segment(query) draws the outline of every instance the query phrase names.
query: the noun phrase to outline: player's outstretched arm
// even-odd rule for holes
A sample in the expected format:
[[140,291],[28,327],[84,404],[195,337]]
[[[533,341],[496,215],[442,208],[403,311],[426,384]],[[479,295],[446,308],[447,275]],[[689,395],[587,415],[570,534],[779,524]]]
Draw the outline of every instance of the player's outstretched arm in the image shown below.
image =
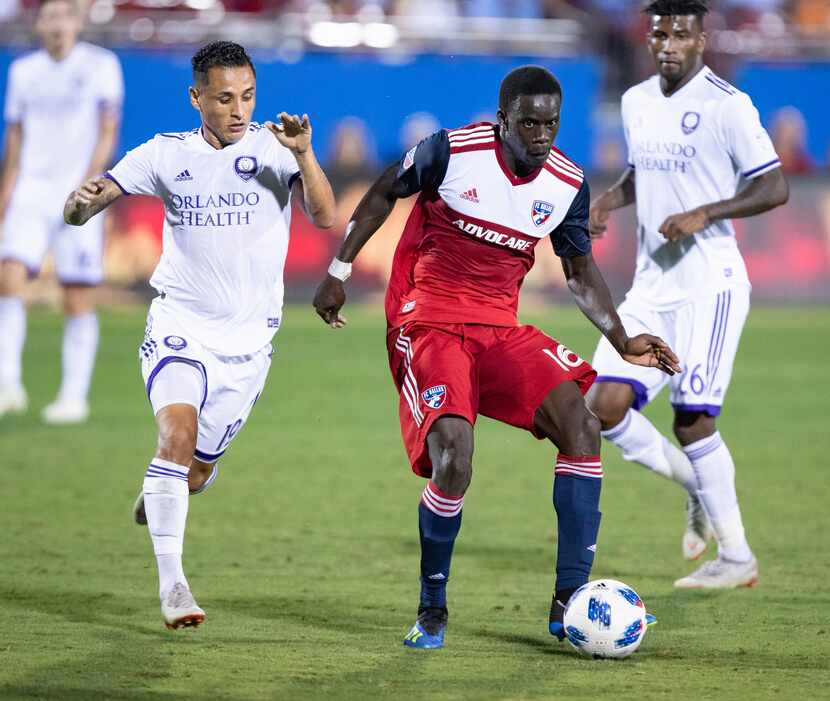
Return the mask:
[[20,123],[9,123],[6,128],[3,164],[0,173],[0,222],[2,222],[19,174],[20,155],[22,148],[22,127]]
[[347,235],[326,276],[317,289],[313,303],[316,311],[323,321],[334,328],[341,328],[347,322],[339,313],[345,302],[346,297],[343,284],[350,274],[351,265],[362,248],[387,219],[397,200],[402,194],[397,176],[399,164],[395,163],[387,169],[369,189],[355,210],[347,228]]
[[67,224],[78,226],[85,224],[89,219],[104,209],[123,194],[118,185],[108,178],[100,176],[88,180],[69,195],[64,207],[64,219]]
[[266,121],[266,126],[281,144],[292,151],[300,170],[300,178],[295,182],[296,193],[307,215],[316,226],[326,229],[334,225],[335,217],[335,199],[331,186],[316,157],[311,144],[312,130],[308,114],[301,117],[283,112],[278,115],[280,120],[278,124]]
[[670,241],[679,241],[704,229],[714,221],[724,219],[744,218],[765,212],[786,203],[789,197],[789,186],[781,168],[776,168],[753,179],[732,198],[700,206],[689,211],[669,216],[658,229]]
[[608,219],[611,211],[636,202],[635,181],[635,169],[627,168],[615,184],[591,203],[589,214],[589,232],[592,238],[602,238],[606,232]]
[[625,360],[633,364],[658,368],[671,376],[681,370],[678,359],[668,345],[660,338],[647,334],[642,334],[629,339],[614,307],[609,290],[591,254],[561,259],[569,288],[577,304],[585,315],[606,337]]

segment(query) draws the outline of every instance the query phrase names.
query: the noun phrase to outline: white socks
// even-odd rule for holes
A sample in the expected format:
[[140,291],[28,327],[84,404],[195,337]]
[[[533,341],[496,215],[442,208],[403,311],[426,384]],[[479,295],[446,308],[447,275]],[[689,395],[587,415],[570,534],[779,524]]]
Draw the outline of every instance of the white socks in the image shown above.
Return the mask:
[[689,460],[683,452],[659,432],[648,419],[638,411],[629,409],[622,421],[615,427],[602,432],[602,436],[621,449],[624,459],[636,462],[653,471],[680,484],[691,494],[695,494],[697,489],[697,480]]
[[86,401],[91,380],[98,343],[99,331],[97,316],[93,311],[85,314],[66,317],[65,321],[62,350],[62,381],[58,397],[65,400],[78,401]]
[[713,435],[685,446],[684,451],[690,460],[696,474],[699,486],[698,495],[709,517],[719,545],[719,556],[728,560],[739,562],[746,562],[752,559],[753,555],[746,540],[735,488],[735,467],[730,453],[717,431]]
[[157,560],[159,575],[159,596],[163,599],[176,582],[180,582],[189,587],[182,568],[182,558],[184,534],[188,507],[188,478],[189,468],[160,458],[154,458],[147,469],[143,485],[144,501],[148,527]]
[[0,297],[0,388],[7,388],[15,390],[22,389],[22,354],[26,332],[26,313],[24,304],[22,299],[15,297]]

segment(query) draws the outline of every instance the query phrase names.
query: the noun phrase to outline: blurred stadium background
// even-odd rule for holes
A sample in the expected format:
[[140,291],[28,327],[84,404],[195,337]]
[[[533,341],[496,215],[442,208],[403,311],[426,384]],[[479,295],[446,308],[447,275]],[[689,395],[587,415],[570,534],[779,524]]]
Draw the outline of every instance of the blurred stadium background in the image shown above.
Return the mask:
[[[529,62],[544,64],[558,75],[566,92],[559,146],[587,168],[595,194],[623,169],[625,156],[619,113],[620,93],[652,72],[643,42],[644,21],[632,0],[194,0],[91,0],[85,39],[114,49],[122,61],[127,91],[117,158],[158,131],[187,130],[198,122],[185,96],[193,48],[216,38],[234,39],[249,48],[257,65],[259,83],[256,119],[263,121],[284,110],[311,114],[317,151],[335,187],[339,209],[339,224],[329,232],[316,231],[302,216],[295,217],[286,277],[289,300],[306,301],[337,245],[353,207],[379,169],[439,126],[453,127],[494,116],[499,80],[510,67]],[[826,0],[717,0],[707,21],[710,37],[707,63],[754,98],[793,184],[790,204],[772,213],[735,223],[754,287],[754,302],[830,302],[830,120],[826,119],[830,66],[830,2]],[[138,300],[151,296],[146,282],[161,250],[161,203],[148,198],[133,197],[120,201],[108,215],[105,300]],[[409,208],[405,201],[358,261],[353,286],[371,300],[382,293],[397,235]],[[31,28],[37,0],[0,0],[0,94],[4,93],[9,62],[35,45]],[[613,217],[611,235],[596,245],[595,253],[617,296],[626,290],[633,271],[633,208]],[[526,284],[525,302],[563,294],[560,266],[546,249]],[[29,289],[33,301],[57,300],[57,286],[49,274]]]

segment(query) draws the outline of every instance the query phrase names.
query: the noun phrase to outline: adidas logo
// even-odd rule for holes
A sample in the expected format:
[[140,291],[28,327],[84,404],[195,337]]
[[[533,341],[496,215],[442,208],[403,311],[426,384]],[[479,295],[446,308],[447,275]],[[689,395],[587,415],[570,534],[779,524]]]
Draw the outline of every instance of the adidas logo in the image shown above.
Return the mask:
[[589,546],[588,545],[586,549],[592,552],[596,553],[597,545],[595,544]]
[[473,202],[478,203],[479,201],[476,188],[473,188],[463,193],[459,196],[463,199]]
[[174,181],[177,182],[186,181],[190,181],[194,178],[190,175],[189,170],[186,169],[180,173],[175,177]]
[[429,576],[427,577],[431,580],[442,580],[446,579],[444,575],[440,572]]

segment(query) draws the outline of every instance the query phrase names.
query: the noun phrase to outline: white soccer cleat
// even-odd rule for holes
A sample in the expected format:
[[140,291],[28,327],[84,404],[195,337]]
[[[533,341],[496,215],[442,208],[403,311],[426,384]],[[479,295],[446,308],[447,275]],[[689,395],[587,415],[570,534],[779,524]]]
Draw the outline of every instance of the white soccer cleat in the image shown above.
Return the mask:
[[21,387],[14,388],[10,387],[0,389],[0,417],[9,414],[24,413],[28,407],[28,398],[25,390]]
[[696,560],[705,552],[708,542],[713,538],[713,532],[709,521],[701,502],[697,496],[689,495],[686,506],[687,516],[687,525],[682,540],[682,548],[683,558],[687,560]]
[[181,627],[196,627],[205,621],[206,614],[196,603],[191,591],[182,583],[178,582],[171,589],[161,602],[161,610],[167,629],[177,629]]
[[147,519],[146,515],[143,490],[141,491],[134,502],[133,509],[134,522],[139,525],[147,525]]
[[44,422],[51,425],[64,425],[82,423],[86,421],[89,415],[89,407],[86,401],[80,400],[57,399],[42,410],[41,417]]
[[755,558],[747,562],[734,562],[719,557],[705,563],[694,572],[687,576],[674,581],[674,587],[680,589],[731,589],[741,587],[754,587],[759,580],[758,564]]

